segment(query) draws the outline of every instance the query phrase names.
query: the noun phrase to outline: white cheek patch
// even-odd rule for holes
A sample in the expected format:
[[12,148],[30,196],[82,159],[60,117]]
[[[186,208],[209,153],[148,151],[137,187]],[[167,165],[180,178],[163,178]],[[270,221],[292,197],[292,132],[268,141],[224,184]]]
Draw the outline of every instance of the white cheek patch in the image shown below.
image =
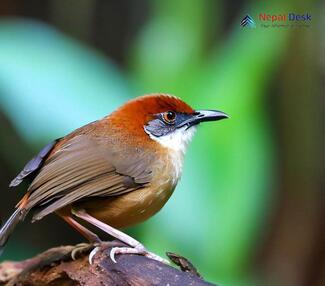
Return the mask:
[[196,131],[196,127],[194,126],[190,127],[188,130],[186,126],[183,127],[178,129],[177,129],[173,132],[169,134],[163,136],[157,137],[149,133],[150,138],[156,141],[165,147],[169,148],[178,153],[182,153],[182,155],[184,155],[188,146],[188,145],[192,139]]

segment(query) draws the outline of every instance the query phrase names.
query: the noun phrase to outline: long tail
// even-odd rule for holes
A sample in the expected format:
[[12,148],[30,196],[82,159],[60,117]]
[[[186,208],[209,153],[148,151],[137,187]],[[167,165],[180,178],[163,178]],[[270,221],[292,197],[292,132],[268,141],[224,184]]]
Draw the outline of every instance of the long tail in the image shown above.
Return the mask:
[[18,205],[17,209],[15,211],[0,229],[0,256],[2,253],[3,249],[11,234],[19,222],[24,220],[28,212],[28,211],[25,207],[28,197],[26,196],[25,195]]

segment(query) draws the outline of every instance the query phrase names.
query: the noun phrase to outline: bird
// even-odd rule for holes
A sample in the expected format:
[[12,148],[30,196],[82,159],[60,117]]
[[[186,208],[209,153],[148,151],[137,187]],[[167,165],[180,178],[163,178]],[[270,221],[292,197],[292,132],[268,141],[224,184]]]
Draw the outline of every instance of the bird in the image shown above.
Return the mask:
[[123,232],[122,229],[141,223],[157,213],[166,203],[171,196],[181,177],[184,155],[198,125],[203,122],[225,119],[229,117],[226,113],[215,110],[195,110],[178,97],[169,94],[157,93],[137,97],[127,102],[119,108],[103,118],[79,128],[64,137],[56,139],[47,145],[33,158],[27,163],[23,169],[11,182],[9,187],[13,188],[25,181],[30,183],[28,189],[17,204],[14,212],[0,229],[0,249],[2,250],[18,223],[24,220],[29,212],[33,212],[32,223],[54,212],[93,244],[101,241],[97,235],[82,224],[88,223],[102,230],[127,246],[111,248],[110,258],[116,263],[115,255],[121,254],[140,254],[159,261],[165,261],[157,255],[148,251],[140,242]]

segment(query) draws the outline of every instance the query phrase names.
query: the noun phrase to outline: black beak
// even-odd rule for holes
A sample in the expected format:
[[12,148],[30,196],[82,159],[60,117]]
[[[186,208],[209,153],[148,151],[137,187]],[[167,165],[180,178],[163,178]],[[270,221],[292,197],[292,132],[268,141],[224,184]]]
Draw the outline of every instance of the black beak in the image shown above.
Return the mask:
[[190,127],[198,124],[202,122],[209,121],[215,121],[225,119],[230,117],[227,114],[220,111],[212,110],[198,110],[191,114],[190,117],[185,120],[180,124],[177,127],[179,128],[185,126]]

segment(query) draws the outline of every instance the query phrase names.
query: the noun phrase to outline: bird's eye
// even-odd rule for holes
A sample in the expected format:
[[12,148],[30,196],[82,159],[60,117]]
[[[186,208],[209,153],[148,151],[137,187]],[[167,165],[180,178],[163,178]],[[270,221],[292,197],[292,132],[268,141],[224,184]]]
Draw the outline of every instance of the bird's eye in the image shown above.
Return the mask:
[[176,117],[176,113],[172,111],[167,111],[168,112],[164,112],[162,115],[162,117],[165,123],[169,124],[173,124],[175,121]]

